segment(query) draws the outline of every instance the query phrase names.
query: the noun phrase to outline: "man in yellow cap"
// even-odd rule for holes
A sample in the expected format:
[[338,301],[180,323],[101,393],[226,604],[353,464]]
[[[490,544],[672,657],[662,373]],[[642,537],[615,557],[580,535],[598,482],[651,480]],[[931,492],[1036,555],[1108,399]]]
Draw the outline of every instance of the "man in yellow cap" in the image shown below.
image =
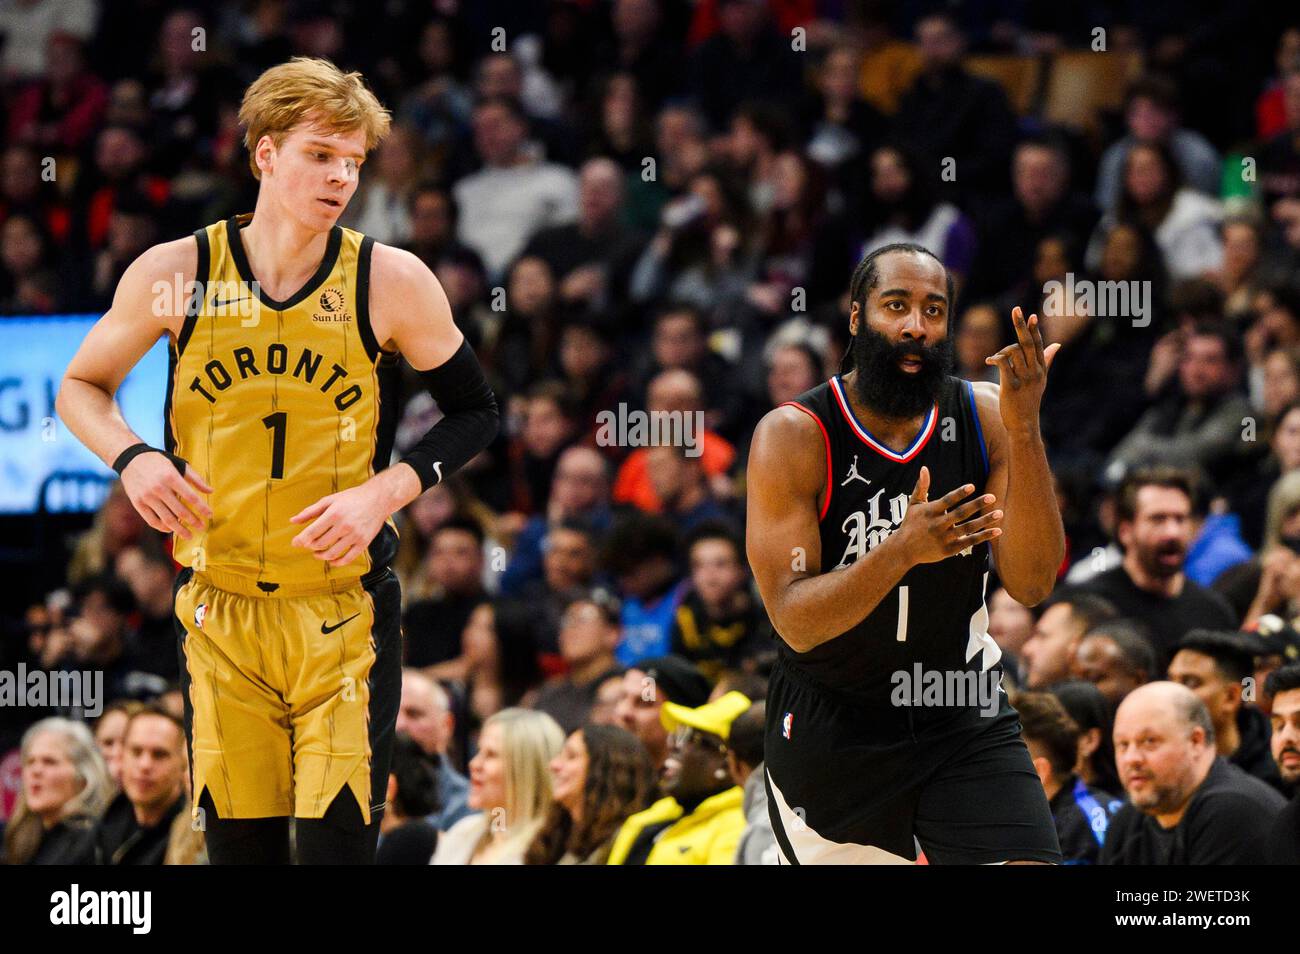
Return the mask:
[[732,864],[745,823],[742,789],[734,784],[727,766],[727,743],[732,722],[752,705],[744,694],[734,691],[695,709],[665,701],[660,718],[669,735],[669,753],[662,770],[661,787],[667,796],[626,820],[615,840],[607,864],[687,865]]

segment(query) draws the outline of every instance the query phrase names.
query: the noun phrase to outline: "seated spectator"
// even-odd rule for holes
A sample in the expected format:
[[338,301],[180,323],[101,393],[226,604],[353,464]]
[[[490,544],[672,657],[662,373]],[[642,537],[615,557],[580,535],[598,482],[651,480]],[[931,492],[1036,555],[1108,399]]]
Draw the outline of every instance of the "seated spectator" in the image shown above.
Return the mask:
[[77,587],[77,603],[67,616],[67,629],[70,639],[66,650],[56,667],[66,672],[90,669],[103,671],[103,696],[108,699],[143,698],[160,695],[166,688],[166,680],[143,669],[133,651],[135,640],[130,621],[136,609],[133,594],[124,582],[106,573]]
[[431,863],[435,865],[496,864],[523,864],[525,851],[544,822],[552,802],[552,788],[548,765],[564,745],[564,735],[552,718],[543,713],[511,708],[500,711],[486,720],[480,735],[478,752],[470,762],[469,806],[477,813],[464,818],[439,837]]
[[739,842],[734,863],[738,865],[774,865],[778,863],[778,851],[769,813],[763,760],[766,712],[765,702],[760,699],[733,720],[727,739],[727,765],[731,778],[743,791],[742,807],[746,823]]
[[24,734],[21,745],[22,791],[4,830],[0,863],[12,865],[39,864],[93,864],[93,825],[112,795],[112,785],[91,734],[83,723],[56,717],[37,722]]
[[1127,134],[1110,146],[1102,156],[1098,170],[1095,195],[1097,206],[1106,211],[1114,210],[1120,200],[1123,184],[1125,161],[1133,147],[1140,142],[1166,144],[1175,159],[1181,178],[1193,188],[1208,195],[1218,194],[1220,183],[1220,157],[1208,140],[1197,131],[1179,126],[1178,89],[1169,78],[1157,74],[1148,74],[1135,80],[1126,96],[1125,113]]
[[546,819],[525,854],[524,863],[532,865],[566,864],[605,865],[617,832],[629,816],[644,810],[655,792],[655,770],[644,747],[636,737],[622,728],[589,724],[570,733],[558,755],[550,763],[554,800]]
[[529,707],[552,716],[566,733],[572,733],[587,721],[599,685],[622,671],[614,659],[614,651],[619,642],[619,602],[607,591],[595,588],[571,601],[561,617],[559,628],[559,650],[567,668],[566,673],[546,683],[538,689]]
[[956,333],[954,342],[957,365],[956,374],[964,380],[998,382],[997,369],[986,364],[985,358],[996,353],[1002,346],[1002,330],[1003,320],[994,306],[986,304],[974,304],[964,310],[956,324]]
[[146,546],[132,546],[119,553],[115,563],[116,575],[130,587],[138,610],[139,622],[133,633],[131,652],[141,670],[173,682],[180,678],[173,602],[174,564],[163,550]]
[[1187,687],[1157,681],[1137,689],[1124,700],[1115,717],[1114,740],[1117,765],[1130,802],[1115,815],[1099,863],[1114,865],[1252,864],[1262,861],[1258,841],[1271,826],[1286,803],[1277,791],[1217,755],[1213,724],[1206,706]]
[[596,686],[595,697],[588,718],[588,725],[598,725],[621,726],[618,716],[618,708],[623,698],[623,689],[625,670],[619,669],[609,675]]
[[1283,782],[1291,787],[1295,794],[1265,835],[1263,861],[1269,864],[1300,864],[1300,664],[1292,664],[1271,672],[1265,683],[1265,694],[1271,698],[1271,751]]
[[716,701],[693,709],[666,702],[659,713],[664,727],[671,734],[668,755],[662,770],[662,789],[667,795],[646,809],[629,817],[617,834],[608,858],[609,865],[733,865],[745,824],[742,789],[735,785],[727,768],[728,740],[731,724],[752,705],[748,698],[736,691]]
[[0,315],[52,314],[67,306],[67,299],[60,291],[58,277],[51,267],[54,257],[50,238],[37,218],[27,212],[15,212],[6,218],[0,230]]
[[1113,711],[1132,690],[1149,681],[1158,671],[1154,651],[1149,637],[1144,628],[1127,620],[1117,619],[1102,622],[1091,628],[1078,643],[1070,662],[1070,677],[1096,685]]
[[741,542],[727,524],[712,522],[699,525],[688,541],[687,550],[690,567],[690,588],[677,608],[672,627],[672,652],[690,661],[711,681],[716,681],[722,670],[743,668],[772,645],[773,634],[763,608],[751,591],[749,570]]
[[423,173],[421,149],[417,131],[399,123],[392,127],[389,134],[377,149],[373,159],[373,171],[367,176],[342,217],[345,224],[385,244],[402,245],[413,239],[412,223],[408,210],[414,197],[414,190]]
[[102,80],[87,68],[81,39],[64,31],[49,35],[46,74],[42,79],[17,90],[9,110],[8,129],[10,141],[28,143],[55,155],[75,154],[89,141],[104,116],[108,102],[108,88]]
[[188,816],[184,778],[188,770],[185,729],[182,721],[157,705],[148,705],[130,716],[123,738],[121,756],[121,793],[108,805],[92,834],[95,863],[103,865],[162,865],[168,847],[173,823],[178,815]]
[[1119,793],[1123,790],[1116,769],[1113,745],[1113,728],[1114,712],[1096,685],[1078,680],[1071,680],[1053,685],[1050,691],[1062,704],[1080,730],[1078,752],[1074,772],[1089,785],[1104,791]]
[[1026,670],[1025,685],[1031,689],[1042,689],[1070,677],[1070,664],[1081,639],[1095,626],[1115,618],[1118,614],[1115,606],[1105,599],[1071,588],[1055,594],[1041,611],[1031,636],[1024,644],[1021,652]]
[[386,789],[386,808],[380,819],[380,834],[375,863],[382,865],[428,865],[433,857],[439,836],[439,829],[430,819],[438,817],[443,811],[439,801],[439,768],[418,743],[399,730],[394,742],[391,766]]
[[699,456],[692,456],[686,448],[667,444],[645,448],[646,469],[654,492],[660,504],[659,513],[673,524],[679,535],[688,535],[704,523],[725,522],[730,518],[726,507],[716,498]]
[[1079,747],[1079,729],[1057,697],[1045,692],[1020,692],[1013,697],[1013,704],[1019,713],[1024,741],[1045,791],[1056,827],[1064,864],[1096,864],[1111,820],[1123,803],[1111,794],[1090,786],[1074,773]]
[[427,670],[431,678],[459,678],[463,676],[465,663],[462,636],[471,613],[486,597],[483,587],[483,530],[477,522],[468,518],[453,518],[440,525],[433,534],[426,563],[428,576],[436,588],[436,596],[409,604],[403,616],[405,665]]
[[636,735],[651,757],[657,776],[668,754],[668,737],[661,719],[662,706],[668,701],[689,708],[705,705],[709,698],[709,684],[702,674],[685,659],[671,655],[647,660],[627,670],[622,680],[622,695],[614,711],[619,725]]
[[1217,753],[1244,771],[1287,794],[1269,748],[1270,731],[1268,717],[1242,696],[1247,680],[1253,678],[1255,657],[1263,652],[1253,634],[1197,629],[1189,632],[1179,644],[1168,668],[1168,679],[1191,689],[1205,705],[1211,717]]
[[121,760],[124,734],[130,718],[143,707],[144,703],[128,700],[117,700],[105,706],[94,727],[94,738],[99,751],[105,763],[112,785],[116,788],[121,786]]
[[988,631],[1002,651],[1002,663],[1004,672],[1017,686],[1023,683],[1026,674],[1022,657],[1024,644],[1032,637],[1035,625],[1035,616],[1033,611],[1010,596],[1003,587],[998,587],[988,598],[989,620]]
[[663,655],[670,650],[673,619],[686,589],[687,582],[679,578],[677,562],[678,542],[673,525],[663,518],[639,514],[629,514],[618,519],[605,540],[602,562],[614,580],[623,603],[621,623],[622,635],[615,657],[622,665],[631,666],[648,657]]
[[439,831],[445,831],[470,812],[467,802],[469,786],[468,780],[453,767],[449,754],[455,735],[455,717],[447,691],[436,681],[430,679],[417,669],[403,669],[402,690],[395,731],[412,740],[435,766],[437,809],[426,819]]
[[517,435],[509,440],[507,471],[509,486],[508,509],[527,517],[542,513],[550,498],[554,474],[560,457],[578,438],[578,410],[576,404],[561,382],[549,378],[530,387],[520,403],[522,424]]
[[1174,647],[1190,629],[1198,627],[1232,629],[1238,624],[1230,605],[1222,597],[1186,578],[1182,569],[1193,532],[1193,515],[1199,511],[1196,483],[1190,473],[1165,467],[1138,470],[1124,479],[1117,496],[1117,536],[1125,554],[1122,565],[1093,577],[1083,588],[1111,601],[1123,617],[1142,623],[1151,633],[1158,665],[1165,665]]

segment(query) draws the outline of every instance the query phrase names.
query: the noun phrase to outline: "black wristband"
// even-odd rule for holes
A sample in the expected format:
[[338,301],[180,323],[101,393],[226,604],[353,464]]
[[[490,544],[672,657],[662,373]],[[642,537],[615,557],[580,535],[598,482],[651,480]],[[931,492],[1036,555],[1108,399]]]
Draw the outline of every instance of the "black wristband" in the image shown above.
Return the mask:
[[170,460],[183,477],[187,463],[184,459],[163,450],[142,442],[131,446],[124,450],[113,463],[112,468],[120,477],[128,464],[138,456],[144,453],[153,452],[162,454]]

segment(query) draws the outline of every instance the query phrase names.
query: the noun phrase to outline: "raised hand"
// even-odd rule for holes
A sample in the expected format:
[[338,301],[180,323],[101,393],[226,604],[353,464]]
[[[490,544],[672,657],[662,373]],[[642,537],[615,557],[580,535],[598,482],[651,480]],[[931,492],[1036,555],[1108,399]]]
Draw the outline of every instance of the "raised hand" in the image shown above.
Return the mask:
[[962,485],[932,503],[928,499],[930,479],[928,468],[923,466],[909,501],[903,520],[889,539],[904,548],[912,564],[938,562],[1001,535],[1002,531],[996,524],[1004,517],[1001,510],[983,511],[995,502],[995,495],[987,494],[965,503],[960,503],[976,490],[972,484]]

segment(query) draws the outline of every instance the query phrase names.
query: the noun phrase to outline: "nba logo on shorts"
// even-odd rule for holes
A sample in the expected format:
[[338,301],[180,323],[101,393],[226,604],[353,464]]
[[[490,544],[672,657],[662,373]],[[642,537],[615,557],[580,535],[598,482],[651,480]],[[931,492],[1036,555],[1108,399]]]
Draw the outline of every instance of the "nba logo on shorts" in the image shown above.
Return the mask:
[[195,623],[196,627],[201,630],[206,613],[206,603],[201,603],[196,607],[194,615]]
[[782,737],[788,740],[791,736],[792,722],[793,716],[792,712],[788,712],[783,716],[782,727]]

